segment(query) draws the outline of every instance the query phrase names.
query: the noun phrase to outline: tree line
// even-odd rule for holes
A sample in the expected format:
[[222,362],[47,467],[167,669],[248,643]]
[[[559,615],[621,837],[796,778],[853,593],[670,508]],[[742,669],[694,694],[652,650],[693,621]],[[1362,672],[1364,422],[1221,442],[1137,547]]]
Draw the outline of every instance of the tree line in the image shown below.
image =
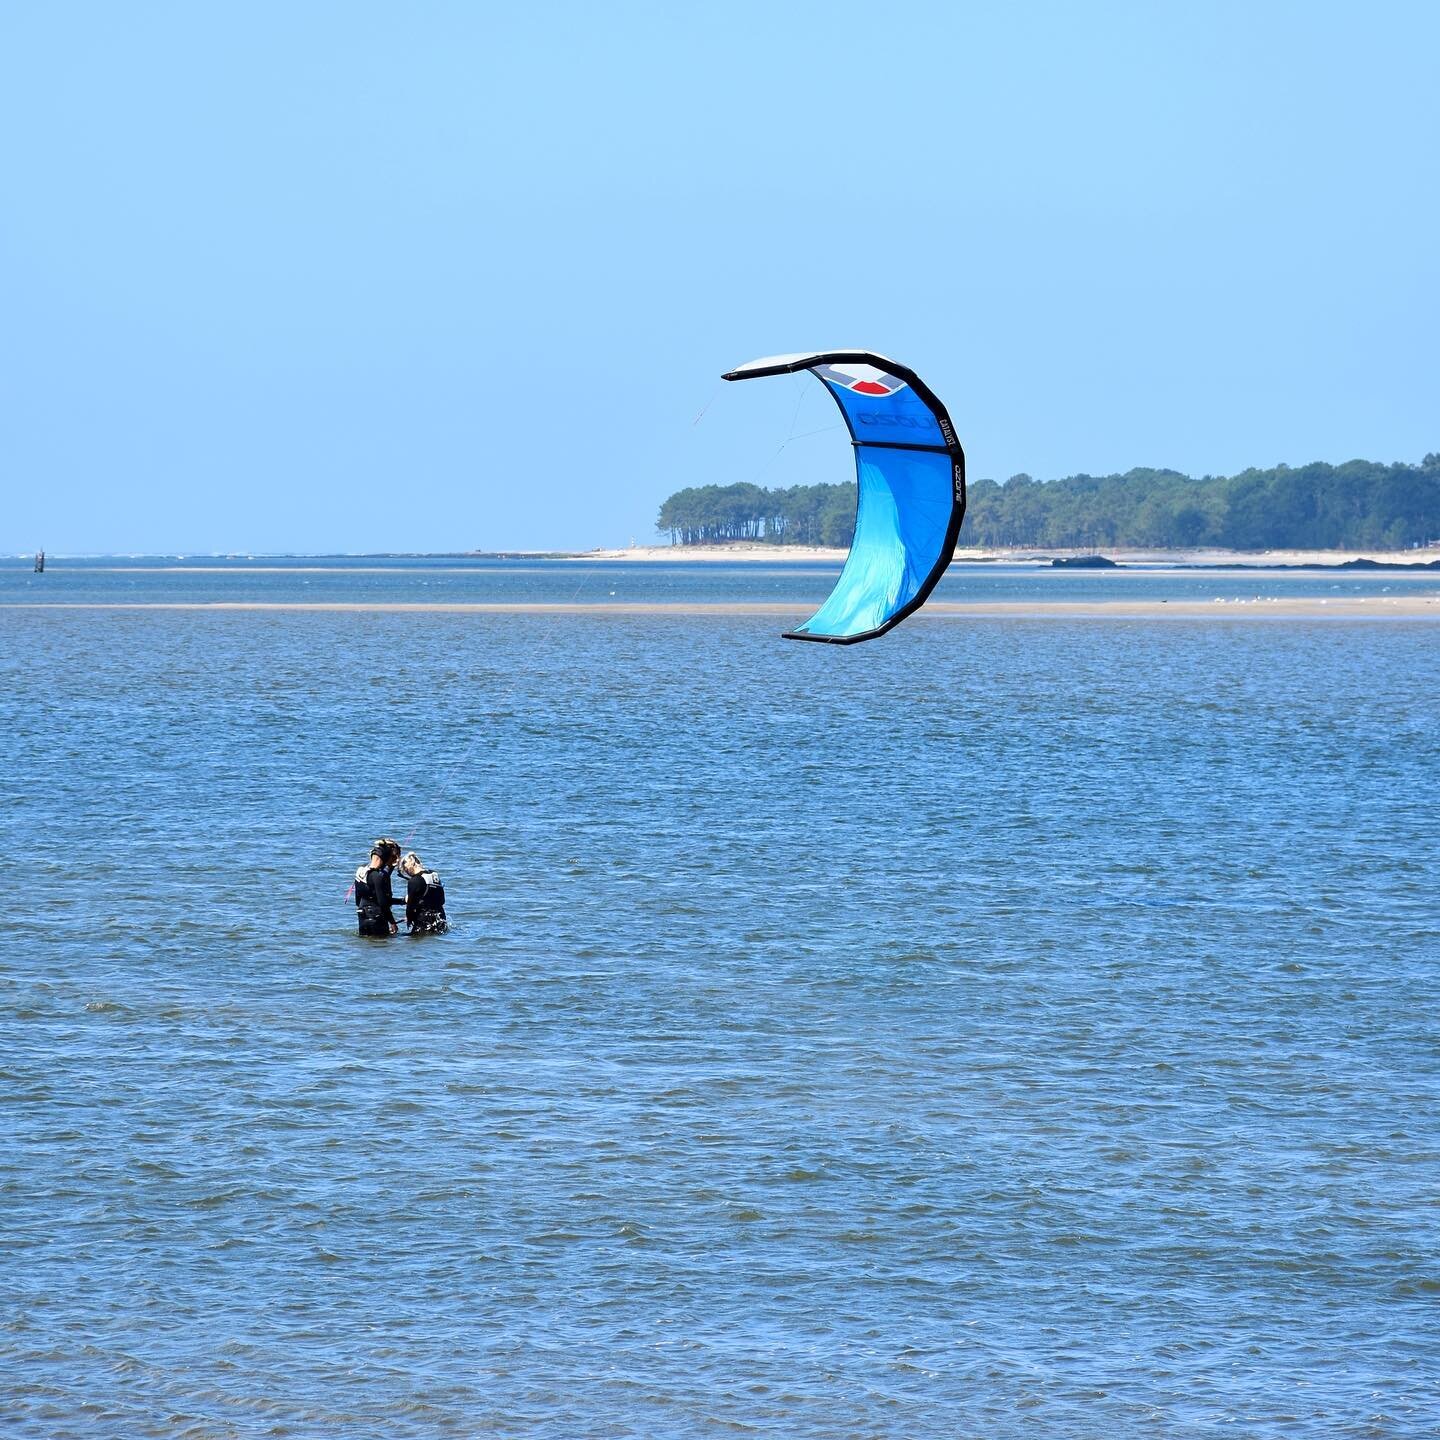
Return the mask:
[[[1440,454],[1431,453],[1418,465],[1362,461],[1246,470],[1236,475],[1192,477],[1170,470],[1143,469],[1103,476],[1079,474],[1043,483],[1021,473],[1002,483],[986,478],[970,483],[962,543],[980,546],[1039,548],[1212,547],[1241,550],[1369,548],[1398,550],[1440,539]],[[844,547],[853,539],[855,489],[854,482],[767,489],[751,484],[683,488],[661,505],[656,527],[678,545],[710,544],[734,540]]]
[[688,487],[670,496],[660,507],[656,530],[669,533],[673,545],[712,544],[736,540],[758,540],[781,544],[848,547],[853,537],[856,502],[856,485],[852,482],[767,489],[748,483],[719,486]]

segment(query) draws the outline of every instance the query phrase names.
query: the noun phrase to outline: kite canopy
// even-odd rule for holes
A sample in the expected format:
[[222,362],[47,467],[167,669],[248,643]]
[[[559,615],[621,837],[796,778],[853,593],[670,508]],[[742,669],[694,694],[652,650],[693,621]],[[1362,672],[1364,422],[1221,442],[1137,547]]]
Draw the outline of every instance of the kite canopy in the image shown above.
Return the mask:
[[944,406],[912,370],[875,353],[860,350],[840,350],[763,358],[725,373],[725,381],[811,371],[825,384],[844,416],[855,450],[857,473],[857,512],[853,543],[834,590],[813,617],[784,637],[847,644],[879,637],[922,606],[951,560],[965,509],[964,455]]

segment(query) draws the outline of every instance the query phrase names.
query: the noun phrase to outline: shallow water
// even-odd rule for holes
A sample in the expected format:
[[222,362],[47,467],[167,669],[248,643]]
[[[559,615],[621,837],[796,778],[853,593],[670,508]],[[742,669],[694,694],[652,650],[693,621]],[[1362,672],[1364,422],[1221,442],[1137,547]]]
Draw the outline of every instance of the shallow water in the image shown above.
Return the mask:
[[[0,561],[0,607],[24,604],[368,603],[437,604],[794,603],[797,622],[826,598],[838,573],[838,564],[782,562],[621,562],[367,557],[233,558],[141,557],[136,559],[54,560],[40,576],[23,560]],[[1228,600],[1440,596],[1440,572],[1419,567],[1411,571],[1202,571],[1163,566],[1128,566],[1109,571],[1057,570],[1043,565],[986,563],[952,564],[935,591],[935,599],[954,602],[1033,603],[1156,600]]]
[[[1440,1058],[1434,1035],[1440,666],[1434,627],[1380,622],[915,624],[855,649],[785,644],[768,619],[9,610],[0,618],[0,791],[11,819],[11,939],[0,958],[0,1351],[9,1433],[27,1436],[946,1436],[1421,1436],[1440,1426],[1435,1337],[1440,1288]],[[360,941],[345,894],[350,872],[379,832],[406,837],[445,874],[456,930],[440,940]]]

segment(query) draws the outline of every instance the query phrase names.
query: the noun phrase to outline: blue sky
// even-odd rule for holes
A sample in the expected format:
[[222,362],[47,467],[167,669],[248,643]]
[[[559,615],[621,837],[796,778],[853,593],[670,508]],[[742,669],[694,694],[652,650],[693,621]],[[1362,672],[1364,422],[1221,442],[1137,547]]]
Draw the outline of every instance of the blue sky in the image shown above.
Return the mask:
[[759,355],[833,345],[873,347],[915,366],[949,404],[976,477],[1171,466],[1198,473],[1315,459],[1413,459],[1440,447],[1440,86],[1440,7],[1428,4],[625,4],[66,4],[0,0],[0,548],[7,552],[340,551],[584,547],[650,539],[659,500],[683,483],[805,483],[849,474],[849,447],[812,380],[719,386],[719,371]]

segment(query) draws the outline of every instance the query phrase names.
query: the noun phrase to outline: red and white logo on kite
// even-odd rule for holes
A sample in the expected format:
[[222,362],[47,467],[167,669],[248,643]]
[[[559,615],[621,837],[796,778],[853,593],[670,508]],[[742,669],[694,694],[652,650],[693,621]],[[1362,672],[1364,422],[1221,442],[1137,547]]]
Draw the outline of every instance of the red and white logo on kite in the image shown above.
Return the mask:
[[874,397],[888,396],[905,387],[905,382],[873,366],[862,364],[824,364],[815,366],[814,370],[822,379],[835,386],[862,395]]

